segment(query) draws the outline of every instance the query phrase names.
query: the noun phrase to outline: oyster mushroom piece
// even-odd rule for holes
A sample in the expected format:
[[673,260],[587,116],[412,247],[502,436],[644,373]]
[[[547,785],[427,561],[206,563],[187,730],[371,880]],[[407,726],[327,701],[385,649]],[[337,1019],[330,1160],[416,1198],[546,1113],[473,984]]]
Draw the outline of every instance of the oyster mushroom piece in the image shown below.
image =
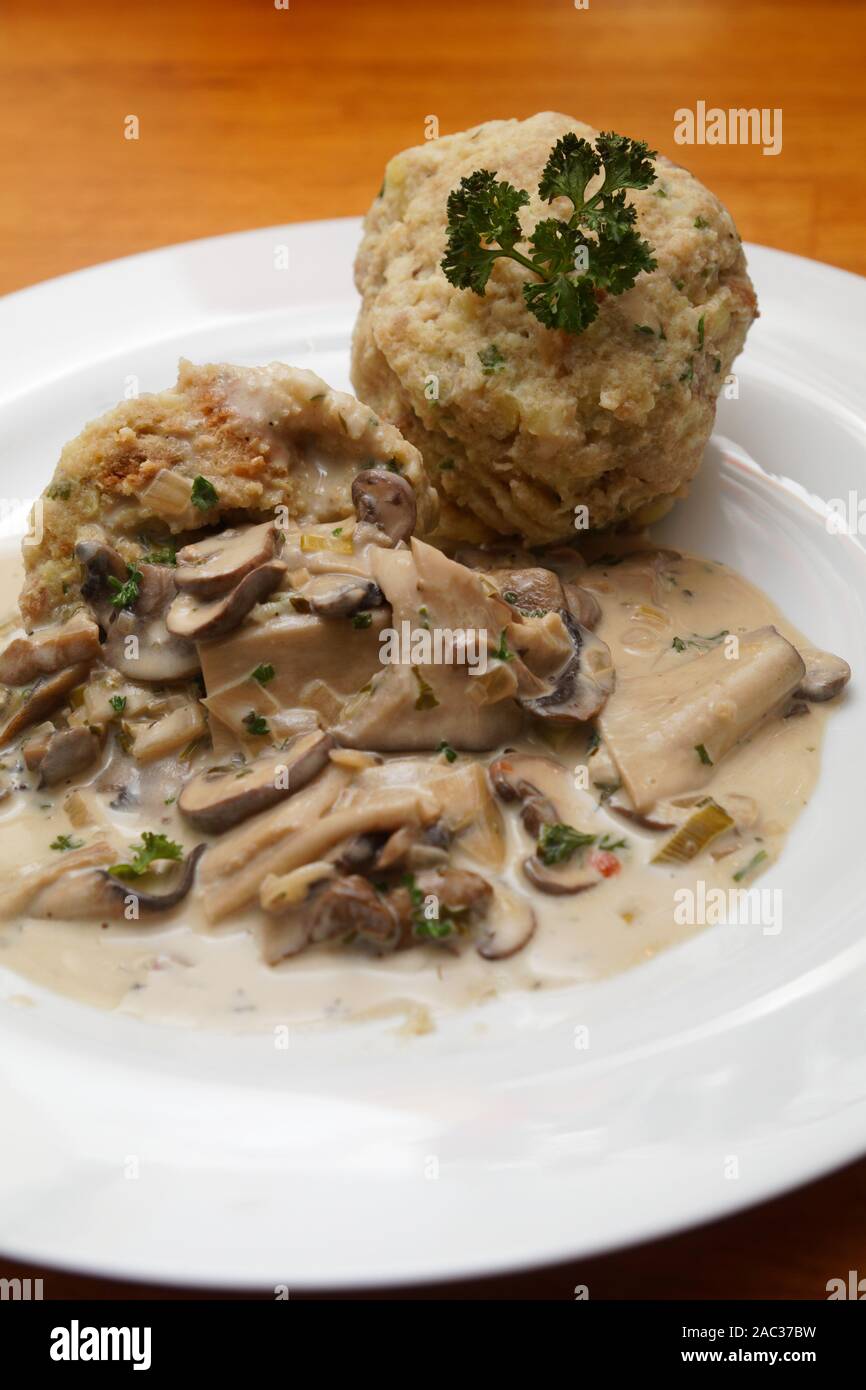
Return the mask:
[[794,697],[813,702],[824,702],[836,697],[850,680],[851,670],[847,662],[831,653],[815,649],[805,649],[800,651],[805,667],[805,675],[794,693]]
[[110,890],[125,902],[131,898],[135,900],[139,910],[149,913],[166,911],[178,905],[190,892],[194,883],[197,865],[207,846],[203,843],[198,845],[188,853],[184,861],[179,878],[171,889],[162,893],[156,893],[135,887],[132,881],[116,877],[106,870],[100,872]]
[[54,733],[50,738],[43,754],[38,763],[40,787],[54,786],[86,770],[98,759],[102,746],[99,738],[90,729],[83,727],[74,727]]
[[415,493],[410,483],[399,474],[385,469],[368,469],[357,474],[352,483],[352,499],[359,522],[375,526],[387,539],[391,546],[408,541],[414,532],[417,516]]
[[502,883],[497,883],[494,887],[493,903],[489,909],[477,948],[478,954],[487,960],[503,960],[515,955],[526,946],[534,934],[537,926],[537,918],[531,903],[522,895]]
[[37,630],[31,636],[15,638],[0,656],[0,683],[15,686],[23,686],[43,676],[73,665],[94,660],[100,653],[99,628],[84,612],[78,612],[63,625],[56,625]]
[[[74,874],[97,865],[111,864],[115,856],[115,850],[107,839],[101,838],[79,848],[61,853],[52,853],[50,858],[23,866],[19,865],[0,876],[0,918],[8,920],[25,911],[33,915],[47,915],[35,910],[42,893],[60,880],[71,882]],[[92,917],[92,909],[87,909],[87,917]],[[55,915],[62,917],[64,913],[59,909]]]
[[174,580],[179,589],[193,593],[202,600],[215,598],[238,585],[247,575],[274,559],[277,550],[278,538],[274,520],[243,528],[230,528],[183,548],[177,553]]
[[65,702],[73,689],[87,679],[90,663],[81,663],[40,679],[31,687],[23,689],[12,689],[7,692],[7,703],[0,713],[0,747],[12,740],[31,724],[43,721]]
[[492,762],[489,768],[490,780],[498,796],[507,803],[521,802],[521,819],[528,833],[536,840],[545,824],[574,823],[595,809],[591,799],[577,789],[568,770],[554,759],[538,754],[512,752],[504,754]]
[[552,681],[552,688],[544,696],[521,696],[519,702],[526,711],[538,717],[558,723],[586,722],[600,713],[614,688],[615,676],[609,648],[601,639],[577,622],[568,609],[561,609],[560,616],[572,643],[572,655]]
[[399,942],[402,927],[389,901],[378,893],[368,880],[359,875],[351,875],[328,883],[307,903],[304,915],[307,921],[310,941],[317,943],[353,932],[365,942],[382,950],[394,949]]
[[176,597],[167,611],[166,626],[169,633],[192,642],[216,639],[225,635],[239,626],[257,604],[269,596],[279,586],[288,569],[281,561],[272,560],[251,571],[242,578],[234,588],[216,598],[203,600],[192,592],[182,592]]
[[334,742],[330,735],[316,731],[300,736],[285,750],[242,767],[218,767],[200,774],[187,783],[180,794],[178,805],[181,812],[191,823],[207,833],[220,834],[299,791],[316,777],[326,764]]
[[171,682],[190,678],[200,671],[200,662],[195,646],[190,642],[170,632],[166,625],[166,613],[176,595],[174,574],[168,568],[142,563],[137,568],[140,578],[137,597],[132,608],[115,609],[106,625],[107,638],[102,650],[103,660],[120,673],[138,682]]
[[91,603],[106,598],[108,591],[108,580],[110,576],[122,584],[128,577],[127,566],[118,552],[104,541],[98,540],[87,540],[76,543],[74,550],[75,556],[85,569],[85,576],[81,586],[82,596]]
[[600,731],[636,811],[643,815],[657,802],[706,786],[720,760],[767,718],[781,713],[805,676],[806,666],[795,648],[770,625],[740,636],[737,656],[729,658],[721,646],[665,671],[623,681],[600,717]]
[[573,584],[564,584],[563,588],[567,606],[572,616],[578,624],[589,630],[594,630],[602,618],[602,609],[598,600],[590,590]]
[[291,599],[292,607],[298,612],[308,612],[318,617],[337,618],[350,617],[361,611],[381,607],[385,602],[383,592],[373,580],[340,573],[314,575],[300,588],[292,592]]

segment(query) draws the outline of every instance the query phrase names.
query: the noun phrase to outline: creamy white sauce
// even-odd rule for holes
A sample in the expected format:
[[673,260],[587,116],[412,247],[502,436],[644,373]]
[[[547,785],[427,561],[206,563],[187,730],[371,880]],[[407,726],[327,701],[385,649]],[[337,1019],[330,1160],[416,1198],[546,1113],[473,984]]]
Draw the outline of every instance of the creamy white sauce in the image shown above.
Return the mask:
[[[810,795],[818,773],[825,710],[812,705],[804,716],[770,721],[722,762],[706,791],[724,805],[726,793],[755,798],[761,814],[757,823],[723,858],[713,858],[713,846],[683,868],[648,866],[666,833],[646,831],[598,804],[583,829],[628,840],[621,872],[590,891],[569,897],[546,897],[529,889],[519,867],[533,847],[513,810],[506,811],[511,885],[532,897],[540,925],[528,946],[510,960],[485,962],[470,945],[458,956],[428,945],[379,959],[349,949],[314,947],[272,969],[261,962],[252,932],[256,912],[216,928],[207,925],[192,896],[163,925],[64,923],[22,918],[0,925],[0,962],[20,980],[5,993],[25,1000],[28,980],[84,1002],[160,1023],[260,1032],[276,1027],[391,1014],[407,1031],[426,1031],[437,1013],[476,1004],[514,990],[531,990],[594,980],[631,967],[701,930],[674,921],[674,891],[683,887],[736,888],[733,878],[761,848],[763,872],[781,853],[786,834]],[[686,558],[678,563],[677,585],[652,593],[646,577],[629,566],[593,567],[583,581],[600,599],[605,614],[598,633],[610,646],[619,678],[642,674],[674,660],[672,637],[745,631],[772,623],[798,647],[808,644],[761,593],[722,565]],[[54,795],[36,790],[13,794],[0,804],[0,871],[15,876],[17,866],[51,856],[50,843],[61,833],[94,839],[94,827],[71,827],[61,790]],[[104,808],[105,830],[122,851],[148,829],[162,831],[190,848],[199,838],[165,800],[178,789],[167,785],[157,824],[153,811]],[[577,769],[585,760],[586,735],[554,732],[547,743],[536,736],[531,747]],[[9,548],[0,559],[2,610],[11,612],[20,586],[20,561]]]

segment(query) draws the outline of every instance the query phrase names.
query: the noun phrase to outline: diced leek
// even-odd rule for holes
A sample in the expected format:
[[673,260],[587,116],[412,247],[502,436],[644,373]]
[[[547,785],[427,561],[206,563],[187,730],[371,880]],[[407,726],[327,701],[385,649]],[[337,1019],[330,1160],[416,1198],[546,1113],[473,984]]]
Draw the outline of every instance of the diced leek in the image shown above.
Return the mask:
[[693,859],[714,839],[732,827],[735,823],[732,817],[712,799],[708,798],[666,842],[650,862],[658,864],[686,863]]

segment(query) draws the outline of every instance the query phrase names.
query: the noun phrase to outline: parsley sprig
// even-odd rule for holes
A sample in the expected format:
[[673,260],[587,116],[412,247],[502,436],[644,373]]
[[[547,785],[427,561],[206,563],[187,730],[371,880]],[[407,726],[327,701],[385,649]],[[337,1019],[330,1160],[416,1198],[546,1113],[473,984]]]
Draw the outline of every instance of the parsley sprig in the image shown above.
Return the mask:
[[108,871],[113,876],[127,879],[140,877],[149,872],[154,862],[165,860],[179,861],[183,859],[184,853],[181,845],[168,839],[164,834],[145,831],[141,836],[142,844],[130,846],[134,857],[130,862],[115,864]]
[[[529,203],[529,194],[482,168],[464,178],[448,197],[448,240],[441,266],[450,284],[483,296],[496,259],[510,258],[537,276],[522,287],[527,308],[546,326],[579,335],[598,315],[598,296],[619,294],[633,285],[639,273],[657,267],[649,245],[637,234],[635,208],[626,202],[626,190],[650,187],[656,176],[651,162],[656,154],[644,143],[610,132],[599,134],[594,145],[570,132],[557,141],[543,170],[538,193],[547,203],[564,196],[574,205],[569,219],[554,217],[538,222],[530,235],[526,237],[517,214]],[[587,186],[601,172],[604,177],[594,193],[587,198]],[[529,255],[518,249],[520,243],[529,244]]]

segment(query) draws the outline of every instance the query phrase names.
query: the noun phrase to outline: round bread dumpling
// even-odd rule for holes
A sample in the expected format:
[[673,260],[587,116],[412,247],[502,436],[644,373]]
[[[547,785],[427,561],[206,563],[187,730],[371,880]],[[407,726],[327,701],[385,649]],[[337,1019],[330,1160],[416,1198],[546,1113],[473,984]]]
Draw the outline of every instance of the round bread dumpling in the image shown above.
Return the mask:
[[437,541],[488,540],[498,535],[517,535],[534,545],[574,538],[576,528],[602,528],[631,518],[641,524],[655,519],[687,491],[713,426],[716,400],[758,310],[736,226],[722,204],[687,171],[658,156],[652,185],[626,194],[637,213],[636,227],[658,264],[621,295],[597,293],[598,317],[579,335],[546,327],[528,310],[522,294],[533,273],[510,259],[496,259],[484,295],[451,286],[440,266],[447,242],[447,198],[464,177],[485,168],[531,196],[518,215],[526,235],[543,218],[571,216],[572,205],[562,197],[548,204],[538,196],[539,180],[553,145],[568,131],[593,143],[598,132],[566,115],[544,112],[524,121],[495,121],[406,150],[389,162],[381,192],[368,213],[354,274],[363,301],[353,341],[353,383],[358,394],[418,447],[441,502]]
[[332,389],[314,373],[278,363],[252,368],[182,361],[174,388],[128,400],[86,426],[63,450],[53,478],[37,504],[32,539],[24,548],[26,574],[20,609],[28,629],[69,614],[80,602],[81,567],[74,555],[75,543],[87,539],[109,541],[129,564],[155,551],[170,551],[198,532],[226,519],[231,525],[276,516],[284,523],[338,521],[353,513],[352,485],[359,472],[378,466],[402,475],[414,488],[419,527],[429,530],[435,523],[438,499],[427,481],[418,451],[374,411],[350,395]]

